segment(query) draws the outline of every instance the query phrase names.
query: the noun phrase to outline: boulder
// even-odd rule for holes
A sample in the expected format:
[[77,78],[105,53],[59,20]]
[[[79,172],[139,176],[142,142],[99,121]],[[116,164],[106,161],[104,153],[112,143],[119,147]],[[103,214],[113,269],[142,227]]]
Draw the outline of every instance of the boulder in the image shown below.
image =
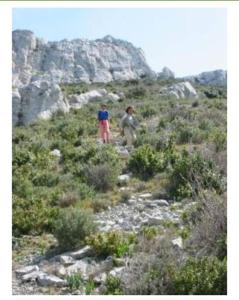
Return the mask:
[[189,81],[184,81],[186,82],[182,82],[171,85],[167,87],[163,87],[160,91],[160,95],[165,96],[176,99],[197,99],[198,97],[198,95],[196,91]]
[[152,194],[150,193],[143,193],[145,194],[141,194],[140,193],[139,198],[146,199],[151,199],[152,198]]
[[61,157],[61,153],[60,150],[56,149],[54,149],[54,150],[50,152],[53,156],[55,156],[59,158]]
[[93,278],[93,279],[96,284],[100,284],[105,282],[107,278],[107,274],[106,273],[102,273],[98,275]]
[[42,274],[40,274],[37,278],[37,282],[42,286],[53,286],[62,287],[67,285],[67,284],[66,280],[64,280],[54,275]]
[[169,206],[169,205],[168,201],[161,199],[160,200],[156,199],[157,200],[153,200],[153,203],[157,204],[159,206]]
[[[21,99],[21,122],[24,124],[29,124],[36,120],[37,118],[48,119],[51,117],[54,112],[58,111],[69,112],[69,106],[67,102],[66,102],[59,86],[53,83],[45,81],[35,81],[24,87],[20,89]],[[16,114],[15,107],[13,107],[13,115]]]
[[125,267],[119,267],[115,268],[109,272],[109,275],[116,277],[119,277],[125,269]]
[[67,274],[66,268],[64,266],[60,265],[61,266],[56,267],[55,272],[54,272],[56,276],[61,278],[65,278],[65,277]]
[[16,272],[16,275],[22,276],[26,274],[31,273],[35,271],[39,271],[39,267],[36,265],[32,265],[24,267],[23,267],[19,269],[18,269],[14,272]]
[[169,69],[168,67],[164,67],[161,72],[160,71],[157,75],[157,79],[162,80],[174,79],[175,77],[175,76],[174,72]]
[[116,94],[112,93],[108,93],[106,98],[108,99],[106,100],[114,101],[114,102],[119,100],[120,98],[120,96]]
[[28,273],[22,276],[21,280],[23,281],[21,282],[36,281],[38,277],[38,276],[42,276],[46,274],[47,273],[45,273],[41,271],[34,271],[30,273]]
[[81,273],[83,279],[88,279],[89,272],[90,272],[92,267],[88,260],[82,259],[83,260],[76,261],[75,264],[72,265],[66,268],[66,271],[67,275],[71,275],[77,273]]
[[64,265],[70,265],[74,264],[75,260],[70,256],[65,255],[61,255],[59,259],[60,259],[60,262]]
[[104,89],[101,89],[97,90],[92,90],[88,92],[80,94],[81,95],[71,95],[68,100],[70,107],[78,109],[82,107],[83,105],[87,104],[92,101],[95,101],[100,100],[107,95],[107,91]]
[[172,243],[173,245],[180,248],[181,250],[183,247],[183,241],[181,237],[179,237],[174,239],[173,238]]
[[126,158],[125,159],[129,157],[129,152],[125,147],[121,146],[116,146],[115,148],[116,150],[122,158]]
[[165,219],[161,216],[150,216],[148,219],[148,225],[159,225],[161,224],[163,219]]
[[132,175],[133,174],[123,174],[119,176],[118,175],[118,180],[120,183],[124,183],[129,181]]
[[85,247],[73,252],[70,252],[69,254],[72,258],[76,259],[80,259],[88,256],[91,256],[93,252],[92,248],[89,246],[85,246]]

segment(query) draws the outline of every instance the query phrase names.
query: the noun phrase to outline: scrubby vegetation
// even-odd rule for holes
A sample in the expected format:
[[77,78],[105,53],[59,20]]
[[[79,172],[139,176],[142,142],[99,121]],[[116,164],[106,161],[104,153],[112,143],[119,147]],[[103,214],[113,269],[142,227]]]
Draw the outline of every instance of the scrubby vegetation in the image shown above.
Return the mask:
[[[13,237],[20,240],[26,235],[36,236],[52,233],[57,240],[57,245],[63,250],[70,250],[86,244],[91,245],[98,257],[112,256],[117,258],[130,255],[132,263],[127,270],[127,283],[111,276],[107,276],[105,294],[144,294],[173,295],[226,294],[226,259],[227,255],[226,194],[226,89],[212,87],[198,87],[202,97],[196,100],[174,100],[160,97],[159,88],[171,82],[153,81],[146,79],[121,82],[61,85],[66,96],[84,92],[97,88],[104,88],[110,92],[122,92],[126,95],[123,101],[107,103],[111,117],[111,130],[114,139],[120,136],[118,123],[127,105],[134,105],[140,126],[137,133],[138,139],[128,159],[121,159],[114,145],[100,145],[96,143],[98,130],[96,116],[100,103],[91,103],[79,110],[73,109],[67,114],[58,112],[49,120],[40,120],[28,126],[20,126],[13,128],[13,158],[12,162],[13,178]],[[119,202],[127,203],[132,193],[151,192],[155,199],[168,199],[173,204],[195,203],[182,213],[183,228],[178,228],[173,224],[162,224],[162,226],[143,226],[137,235],[128,235],[121,232],[98,233],[93,215]],[[133,189],[122,192],[119,191],[118,175],[131,171],[133,175],[130,183],[124,184]],[[82,278],[77,274],[67,279],[72,291],[82,285]],[[173,247],[170,239],[176,235],[183,237],[184,249]],[[89,294],[95,289],[90,280],[86,287]],[[54,149],[60,150],[60,157],[52,153]]]
[[92,216],[89,212],[79,210],[77,209],[69,208],[60,212],[58,217],[55,222],[53,232],[57,239],[59,244],[59,247],[63,250],[70,250],[75,248],[78,246],[84,245],[84,241],[86,237],[95,232],[97,228]]
[[125,254],[130,251],[130,246],[134,244],[136,239],[136,238],[134,234],[123,234],[122,232],[118,232],[112,231],[114,232],[101,233],[95,234],[97,235],[92,235],[87,238],[86,239],[87,244],[92,246],[92,247],[97,255],[105,257],[113,255],[116,257],[121,257]]

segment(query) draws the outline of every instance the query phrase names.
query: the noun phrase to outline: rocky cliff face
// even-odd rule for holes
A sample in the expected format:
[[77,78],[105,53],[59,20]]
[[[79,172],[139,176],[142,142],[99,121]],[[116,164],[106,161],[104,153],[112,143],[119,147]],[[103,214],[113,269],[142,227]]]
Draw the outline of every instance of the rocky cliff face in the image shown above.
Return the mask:
[[65,100],[58,83],[97,82],[107,82],[115,80],[125,80],[136,79],[147,76],[151,78],[157,77],[147,64],[142,50],[133,46],[131,43],[108,36],[94,41],[79,39],[71,40],[73,41],[64,40],[57,42],[46,42],[36,37],[31,31],[23,30],[15,30],[12,34],[12,64],[13,68],[12,72],[13,84],[13,115],[12,117],[13,125],[20,124],[28,124],[38,118],[48,118],[57,110],[69,111],[70,104],[66,98]]
[[147,64],[142,50],[133,46],[131,43],[108,36],[94,41],[79,39],[71,40],[73,41],[64,40],[57,42],[45,42],[37,38],[31,31],[21,30],[15,30],[12,35],[13,41],[13,85],[16,86],[24,85],[36,80],[42,79],[52,81],[56,83],[65,82],[78,82],[82,81],[89,82],[106,82],[114,80],[123,80],[136,79],[145,76],[155,77],[155,73],[151,70]]
[[175,76],[174,72],[167,67],[164,67],[161,72],[160,71],[157,75],[157,79],[159,80],[163,80],[174,79],[175,77]]
[[205,85],[222,86],[227,86],[227,71],[223,70],[213,70],[215,71],[203,72],[195,76],[191,76],[185,77],[183,78],[193,83]]

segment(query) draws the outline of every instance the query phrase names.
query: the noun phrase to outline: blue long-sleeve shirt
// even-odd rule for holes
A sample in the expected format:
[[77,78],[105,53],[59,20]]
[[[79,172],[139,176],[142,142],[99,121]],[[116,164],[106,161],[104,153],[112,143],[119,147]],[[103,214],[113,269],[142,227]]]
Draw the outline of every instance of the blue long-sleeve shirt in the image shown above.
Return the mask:
[[98,111],[98,119],[99,121],[104,120],[108,120],[108,115],[109,117],[108,111]]

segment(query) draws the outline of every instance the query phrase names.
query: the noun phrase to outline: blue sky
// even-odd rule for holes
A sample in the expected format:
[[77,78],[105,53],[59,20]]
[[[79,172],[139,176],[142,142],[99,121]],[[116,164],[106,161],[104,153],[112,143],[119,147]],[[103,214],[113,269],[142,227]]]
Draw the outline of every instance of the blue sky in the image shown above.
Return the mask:
[[85,38],[90,39],[100,38],[109,34],[115,37],[127,40],[133,43],[134,45],[143,49],[146,56],[147,61],[153,70],[160,71],[164,66],[168,66],[179,76],[196,74],[204,71],[218,69],[227,69],[226,60],[227,33],[226,26],[226,9],[218,8],[125,8],[29,8],[18,8],[13,10],[13,29],[27,29],[31,30],[39,37],[49,41],[55,41],[63,39]]

